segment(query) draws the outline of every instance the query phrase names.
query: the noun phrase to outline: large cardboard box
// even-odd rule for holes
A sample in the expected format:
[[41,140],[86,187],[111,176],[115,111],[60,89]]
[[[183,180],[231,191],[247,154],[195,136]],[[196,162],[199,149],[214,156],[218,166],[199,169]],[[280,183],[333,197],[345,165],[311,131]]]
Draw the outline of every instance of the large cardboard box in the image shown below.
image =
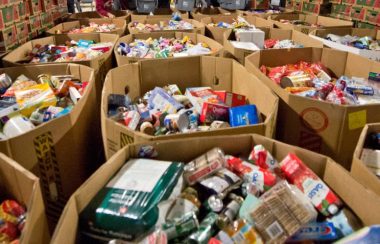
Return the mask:
[[[166,19],[168,20],[172,18],[173,13],[177,12],[173,10],[168,8],[157,8],[152,14],[154,15],[148,14],[139,14],[136,10],[132,11],[131,12],[131,21],[134,22],[141,22],[147,19],[155,19],[157,18],[162,19]],[[183,19],[187,19],[189,18],[189,14],[186,12],[178,12],[180,15],[182,18]]]
[[212,56],[221,56],[223,53],[223,46],[217,42],[209,38],[199,34],[186,32],[152,32],[154,33],[149,33],[131,34],[120,38],[115,46],[114,50],[114,54],[117,62],[117,66],[122,66],[122,65],[136,62],[140,60],[147,60],[144,58],[136,58],[124,56],[120,55],[117,50],[120,43],[123,42],[128,44],[132,42],[137,39],[144,40],[150,38],[155,39],[159,39],[160,37],[169,38],[174,38],[181,39],[186,36],[190,38],[193,43],[201,43],[199,42],[205,43],[210,47],[212,51],[209,55]]
[[29,17],[29,26],[30,32],[34,32],[40,30],[42,27],[41,20],[39,15],[34,15]]
[[32,79],[37,80],[37,76],[44,73],[53,75],[62,74],[71,74],[83,81],[88,81],[89,83],[82,98],[78,102],[70,113],[64,116],[45,123],[28,132],[10,139],[0,141],[0,151],[16,161],[25,168],[39,177],[41,181],[41,185],[47,214],[52,227],[58,219],[65,204],[69,197],[76,189],[91,173],[96,167],[102,151],[99,129],[95,125],[96,113],[98,109],[96,105],[95,87],[94,80],[94,70],[86,66],[75,64],[57,64],[55,65],[21,66],[17,67],[0,69],[0,73],[7,73],[12,79],[16,79],[19,75],[23,74]]
[[355,0],[357,1],[353,4],[366,8],[371,9],[376,9],[380,8],[380,1],[378,0]]
[[183,139],[170,141],[156,142],[148,142],[131,145],[123,148],[103,165],[73,194],[65,208],[52,238],[52,243],[59,244],[71,244],[80,241],[78,228],[79,214],[87,205],[97,193],[116,173],[125,163],[128,159],[137,157],[139,149],[144,145],[152,145],[158,152],[158,159],[183,162],[187,163],[202,154],[215,147],[219,147],[226,153],[236,155],[247,155],[252,149],[254,145],[262,144],[270,151],[275,158],[281,160],[289,153],[294,153],[322,179],[366,225],[378,224],[380,220],[380,198],[370,191],[366,191],[364,187],[350,176],[348,172],[328,157],[315,153],[258,135],[243,135],[239,136],[227,136]]
[[376,25],[380,25],[380,10],[372,10],[368,9],[367,8],[366,13],[364,20],[369,23],[372,24]]
[[[308,34],[315,29],[339,27],[352,27],[353,23],[350,21],[342,20],[321,16],[309,14],[291,13],[285,13],[281,14],[275,14],[267,18],[272,21],[275,26],[282,29],[292,29]],[[312,25],[320,25],[320,27],[313,26],[297,25],[282,23],[279,21],[283,19],[284,20],[298,20],[306,22]]]
[[369,170],[365,164],[361,159],[362,151],[367,141],[367,136],[373,133],[380,133],[380,123],[374,123],[372,124],[368,124],[364,127],[360,136],[357,143],[353,156],[351,171],[352,176],[359,182],[367,188],[371,190],[380,196],[380,180],[374,173]]
[[4,23],[4,26],[9,26],[13,24],[15,20],[14,19],[14,6],[12,5],[7,5],[9,6],[2,7],[0,10],[1,14],[0,16],[2,19],[2,23]]
[[29,36],[29,31],[27,22],[23,21],[15,24],[16,28],[16,32],[18,43],[19,45],[23,44],[27,42],[28,34]]
[[[127,144],[140,141],[157,140],[169,140],[177,138],[186,138],[199,136],[230,135],[249,133],[255,133],[265,135],[271,138],[274,133],[275,124],[278,102],[278,98],[266,87],[262,84],[241,65],[231,59],[199,56],[179,59],[151,60],[140,61],[139,63],[126,65],[113,69],[107,74],[102,95],[101,116],[103,140],[107,158],[109,158],[121,148]],[[108,107],[108,94],[124,94],[125,86],[129,87],[129,96],[133,99],[142,95],[157,86],[161,87],[168,84],[177,84],[183,93],[187,87],[209,86],[216,90],[225,90],[240,94],[245,95],[250,104],[255,104],[259,112],[261,119],[259,124],[255,125],[237,127],[203,132],[199,132],[176,134],[161,136],[150,136],[138,131],[132,131],[125,126],[107,117]]]
[[228,11],[221,8],[210,7],[206,8],[197,8],[190,12],[190,16],[194,19],[198,21],[202,21],[200,20],[206,17],[224,15],[232,15],[236,17],[237,17],[237,15],[238,11]]
[[[223,44],[224,33],[230,30],[231,29],[210,26],[208,25],[213,23],[216,24],[220,22],[223,22],[231,24],[235,21],[236,17],[237,16],[231,15],[225,15],[221,16],[216,16],[206,17],[201,20],[204,25],[205,23],[206,29],[206,36],[212,38],[218,42],[222,44]],[[273,27],[273,26],[272,22],[261,18],[256,16],[245,16],[244,18],[251,24],[258,28],[263,27],[269,27],[267,28]]]
[[[237,9],[237,13],[244,16],[249,15],[251,15],[256,16],[261,18],[266,19],[273,14],[275,13],[271,12],[269,11],[271,10],[261,10],[260,12],[260,9],[253,9],[251,10],[244,11],[238,10]],[[277,10],[285,13],[292,13],[293,11],[293,9],[280,9],[282,10]]]
[[[192,19],[183,19],[183,20],[192,24],[193,25],[193,29],[187,30],[168,30],[152,31],[155,32],[171,32],[175,31],[182,32],[192,32],[204,35],[205,33],[205,25],[202,23]],[[147,24],[159,24],[163,22],[167,27],[170,18],[160,18],[156,17],[158,18],[153,18],[143,19],[135,21],[140,23]],[[140,31],[134,28],[132,28],[133,22],[132,20],[132,22],[128,24],[128,28],[129,34],[148,33],[150,32],[148,31]]]
[[0,51],[2,51],[2,52],[11,50],[15,48],[17,44],[17,40],[16,27],[15,25],[12,25],[0,31]]
[[325,38],[328,34],[332,34],[342,36],[348,35],[362,37],[368,36],[376,40],[380,39],[380,31],[373,30],[369,29],[355,28],[332,28],[330,29],[323,29],[315,30],[309,34],[309,36],[321,42],[326,46],[335,49],[345,51],[369,58],[373,60],[380,61],[380,51],[361,49],[346,45],[327,40]]
[[[70,21],[86,19],[102,18],[102,17],[98,12],[94,11],[90,11],[88,12],[74,13],[69,16],[68,19]],[[131,16],[128,10],[119,10],[117,11],[111,11],[112,15],[113,13],[117,19],[123,19],[127,21],[128,24],[131,20]]]
[[20,238],[20,243],[47,244],[50,240],[49,230],[45,213],[45,209],[41,191],[40,181],[37,177],[28,171],[19,164],[2,153],[0,153],[0,199],[2,200],[9,199],[16,200],[26,208],[27,214],[26,222]]
[[[117,34],[118,36],[122,36],[125,34],[127,25],[126,21],[122,19],[121,19],[96,18],[98,19],[83,19],[76,21],[65,22],[57,25],[47,31],[47,34],[52,35],[57,35],[57,31],[61,34],[67,33],[72,30],[76,28],[80,28],[82,26],[89,26],[90,23],[95,23],[100,25],[103,24],[114,24],[116,27],[116,29],[109,32],[104,32],[106,33],[113,34]],[[76,33],[78,34],[82,34],[82,33]],[[83,34],[87,34],[88,33],[84,33]]]
[[335,74],[339,77],[342,75],[368,78],[368,72],[380,72],[380,63],[368,59],[351,53],[325,48],[304,48],[302,49],[289,49],[265,50],[258,52],[246,57],[245,65],[247,69],[255,75],[281,98],[278,119],[277,138],[287,143],[300,146],[330,156],[346,168],[350,170],[352,159],[352,154],[362,129],[366,123],[371,123],[380,121],[379,104],[352,106],[343,106],[290,94],[283,89],[259,70],[260,65],[264,65],[272,67],[282,65],[295,63],[300,61],[315,62],[321,62]]
[[[265,39],[274,39],[283,40],[288,39],[293,40],[296,44],[300,44],[306,47],[323,47],[322,42],[315,40],[304,34],[300,32],[294,30],[290,30],[273,28],[260,28],[260,30],[264,31],[265,35]],[[230,41],[236,41],[235,33],[231,31],[229,32],[225,32],[224,37],[224,46],[225,50],[232,54],[234,58],[242,64],[245,62],[245,57],[249,55],[255,51],[247,49],[241,48],[237,48],[232,45]]]
[[[44,45],[51,44],[65,44],[65,42],[73,40],[78,41],[81,39],[93,40],[96,42],[111,42],[115,45],[116,41],[118,40],[118,36],[114,34],[92,33],[87,34],[69,34],[53,36],[33,40],[26,43],[17,48],[2,59],[4,66],[10,67],[15,66],[21,66],[26,64],[19,63],[23,60],[25,60],[25,55],[31,51],[36,44]],[[98,57],[91,60],[86,61],[82,61],[70,62],[71,63],[76,63],[85,65],[90,67],[95,70],[95,77],[96,83],[95,88],[97,97],[100,97],[101,92],[104,79],[105,75],[107,74],[108,70],[112,68],[112,58],[113,50],[114,46],[112,46],[110,50],[102,55]],[[54,64],[52,63],[45,63],[42,65],[50,64]],[[36,65],[34,64],[28,64],[26,65]]]

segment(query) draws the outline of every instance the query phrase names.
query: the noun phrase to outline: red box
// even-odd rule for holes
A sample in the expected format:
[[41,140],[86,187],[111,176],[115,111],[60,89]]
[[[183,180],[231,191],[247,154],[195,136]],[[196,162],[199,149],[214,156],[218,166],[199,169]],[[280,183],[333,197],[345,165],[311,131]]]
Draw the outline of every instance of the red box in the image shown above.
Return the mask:
[[351,9],[351,15],[350,15],[352,19],[357,20],[364,20],[366,17],[366,11],[367,9],[360,7],[353,6]]
[[227,106],[232,107],[241,106],[246,104],[246,97],[243,95],[238,94],[230,92],[224,91],[215,91],[215,92]]
[[229,116],[229,107],[225,105],[212,103],[204,102],[202,108],[201,114],[200,117],[200,121],[203,123],[211,123],[216,120],[221,121],[226,121],[227,123]]
[[380,25],[380,11],[370,10],[368,9],[365,17],[365,21],[371,24],[378,25]]

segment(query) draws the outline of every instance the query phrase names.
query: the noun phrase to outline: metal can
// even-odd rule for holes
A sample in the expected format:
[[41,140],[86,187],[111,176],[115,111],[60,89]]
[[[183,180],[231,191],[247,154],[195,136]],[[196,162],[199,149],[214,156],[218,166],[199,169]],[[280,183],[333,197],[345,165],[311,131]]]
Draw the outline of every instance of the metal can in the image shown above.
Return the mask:
[[140,127],[140,132],[144,133],[148,135],[152,135],[154,134],[154,130],[153,126],[150,122],[146,121],[147,122],[143,122]]
[[177,113],[179,114],[170,114],[165,117],[164,122],[165,127],[170,131],[179,131],[183,132],[184,130],[188,129],[189,125],[189,119],[187,115],[183,113],[181,114]]
[[222,211],[224,206],[223,201],[218,195],[211,195],[207,200],[204,205],[205,206],[207,210],[217,213],[221,212]]
[[310,76],[306,74],[300,74],[302,75],[298,75],[286,76],[282,78],[281,77],[280,85],[282,88],[291,87],[310,87],[312,82]]
[[55,88],[55,87],[51,80],[51,76],[47,74],[41,74],[37,76],[37,79],[40,84],[44,84],[45,83],[49,84],[50,87]]
[[163,231],[167,234],[167,239],[170,240],[181,237],[186,236],[198,228],[199,224],[195,213],[193,212],[189,212],[181,217],[181,218],[176,219],[167,223],[164,223],[162,226]]
[[244,199],[242,197],[238,196],[235,194],[231,193],[228,197],[232,200],[231,201],[222,212],[219,216],[216,223],[217,225],[220,229],[224,229],[228,224],[232,222],[238,213],[240,208],[244,201]]
[[224,167],[225,163],[224,152],[219,148],[213,148],[206,153],[195,159],[186,165],[184,169],[184,177],[189,185],[193,185],[197,182],[203,179],[209,175],[215,172]]

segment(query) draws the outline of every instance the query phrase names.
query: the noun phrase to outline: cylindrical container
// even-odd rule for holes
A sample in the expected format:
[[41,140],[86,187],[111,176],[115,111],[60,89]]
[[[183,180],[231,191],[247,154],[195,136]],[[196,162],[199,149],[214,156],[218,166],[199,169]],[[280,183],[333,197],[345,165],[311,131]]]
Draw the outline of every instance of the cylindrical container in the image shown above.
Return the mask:
[[305,74],[301,74],[303,75],[298,75],[286,76],[281,79],[280,84],[282,88],[291,87],[309,87],[311,82],[312,82],[309,76]]
[[189,119],[187,115],[182,113],[183,114],[176,113],[178,114],[169,114],[165,117],[164,122],[165,127],[170,131],[182,131],[186,130],[189,126]]

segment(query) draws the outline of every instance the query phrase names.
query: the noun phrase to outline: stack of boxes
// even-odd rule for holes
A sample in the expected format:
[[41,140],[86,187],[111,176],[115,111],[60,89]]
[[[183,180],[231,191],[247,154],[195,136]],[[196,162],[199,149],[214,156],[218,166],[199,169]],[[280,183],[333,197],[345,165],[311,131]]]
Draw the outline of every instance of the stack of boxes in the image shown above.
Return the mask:
[[314,14],[321,15],[328,13],[330,13],[331,9],[331,5],[328,0],[303,0],[302,7],[302,12],[310,14]]
[[331,4],[332,2],[331,17],[333,17],[346,20],[352,20],[351,16],[352,12],[352,7],[355,3],[355,0],[330,0]]
[[5,52],[11,50],[20,45],[37,36],[54,25],[54,21],[58,19],[67,12],[67,0],[0,0],[0,52]]
[[286,9],[292,10],[294,11],[301,12],[302,10],[303,1],[301,0],[286,0]]

